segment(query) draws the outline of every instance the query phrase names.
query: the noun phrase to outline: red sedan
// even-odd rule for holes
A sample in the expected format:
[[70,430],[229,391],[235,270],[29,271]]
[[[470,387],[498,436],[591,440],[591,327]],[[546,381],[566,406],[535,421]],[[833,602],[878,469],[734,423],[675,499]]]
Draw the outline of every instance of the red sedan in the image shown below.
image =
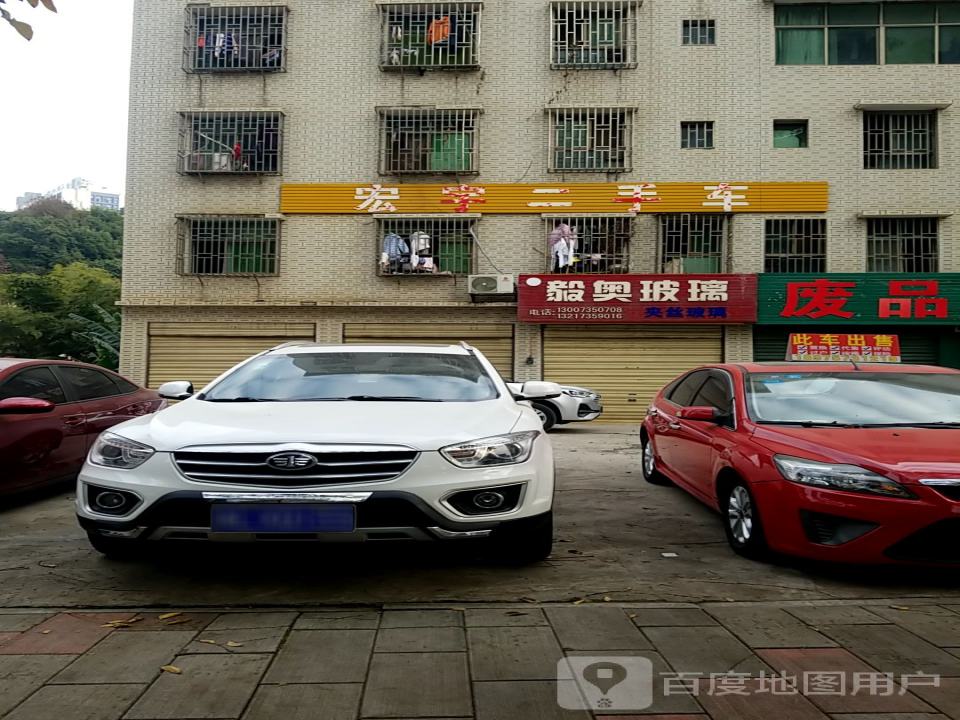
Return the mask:
[[74,478],[80,470],[89,447],[102,431],[130,418],[154,412],[166,404],[156,392],[141,388],[117,374],[99,367],[70,361],[0,358],[0,494],[17,492]]
[[759,559],[772,551],[815,559],[857,563],[911,562],[939,564],[960,564],[960,371],[941,367],[865,364],[753,363],[706,366],[687,373],[663,388],[652,404],[641,429],[643,477],[654,484],[674,483],[723,514],[728,542],[737,553]]

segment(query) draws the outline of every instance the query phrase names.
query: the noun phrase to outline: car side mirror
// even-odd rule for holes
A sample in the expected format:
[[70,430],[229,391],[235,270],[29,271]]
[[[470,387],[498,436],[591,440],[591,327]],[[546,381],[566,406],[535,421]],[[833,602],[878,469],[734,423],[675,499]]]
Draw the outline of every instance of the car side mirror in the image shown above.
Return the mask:
[[519,394],[514,394],[514,398],[519,401],[526,400],[549,399],[562,396],[562,389],[560,385],[556,383],[541,381],[528,381],[521,386]]
[[55,408],[55,404],[47,400],[28,397],[13,397],[0,400],[0,414],[37,414],[50,412]]
[[694,421],[719,422],[726,416],[714,407],[706,406],[681,407],[677,414],[677,418]]
[[157,393],[163,398],[173,400],[184,400],[194,396],[194,388],[192,383],[188,381],[171,381],[160,386]]

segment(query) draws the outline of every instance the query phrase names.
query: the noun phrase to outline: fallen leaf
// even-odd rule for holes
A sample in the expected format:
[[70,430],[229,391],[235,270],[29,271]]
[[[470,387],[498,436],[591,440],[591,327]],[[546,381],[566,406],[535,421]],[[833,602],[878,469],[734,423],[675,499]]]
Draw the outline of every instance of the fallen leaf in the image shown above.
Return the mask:
[[521,600],[528,603],[536,603],[539,601],[534,598],[528,597],[521,597]]
[[122,621],[113,621],[102,625],[101,627],[106,628],[116,629],[123,628],[127,628],[132,627],[130,623]]
[[168,613],[165,613],[158,616],[158,620],[165,620],[176,617],[182,614],[181,612],[172,612]]
[[888,607],[901,611],[906,611],[910,610],[910,606],[891,605]]
[[464,611],[467,609],[463,607],[450,607],[449,610],[456,611]]
[[613,599],[609,596],[604,596],[603,599],[604,602],[611,602],[612,600]]
[[198,642],[202,643],[214,645],[218,645],[219,644],[216,640],[206,639],[202,639]]
[[176,666],[170,665],[163,665],[160,669],[165,672],[173,674],[182,674],[182,670]]
[[584,603],[589,602],[589,598],[582,598],[573,602],[574,605],[580,605]]
[[660,555],[665,558],[674,558],[678,557],[678,553],[668,552],[664,552]]
[[505,614],[508,616],[525,616],[529,615],[529,613],[521,611],[507,611]]
[[176,619],[165,622],[164,625],[171,626],[181,624],[188,623],[191,621],[185,618],[183,619]]
[[243,645],[244,644],[233,641],[228,641],[225,643],[227,647],[242,647]]
[[51,632],[51,630],[43,630],[42,629],[41,634],[50,634]]
[[44,561],[40,561],[38,564],[39,566],[47,568],[56,568],[57,566],[56,564]]
[[632,613],[627,616],[631,619],[635,619],[637,616],[637,614],[636,613]]

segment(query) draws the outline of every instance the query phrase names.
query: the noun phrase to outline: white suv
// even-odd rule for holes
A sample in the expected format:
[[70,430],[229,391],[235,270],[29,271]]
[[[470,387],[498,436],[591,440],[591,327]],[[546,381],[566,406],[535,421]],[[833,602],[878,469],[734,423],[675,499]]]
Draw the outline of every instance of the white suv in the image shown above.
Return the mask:
[[220,376],[195,396],[189,382],[168,383],[159,389],[162,396],[182,401],[160,412],[120,424],[99,436],[80,474],[77,495],[77,515],[94,548],[109,556],[132,556],[152,540],[310,540],[331,541],[384,540],[479,541],[509,562],[532,562],[548,557],[552,547],[553,451],[537,413],[523,401],[555,397],[562,391],[553,383],[529,382],[513,394],[487,359],[468,345],[442,347],[287,344],[254,356]]

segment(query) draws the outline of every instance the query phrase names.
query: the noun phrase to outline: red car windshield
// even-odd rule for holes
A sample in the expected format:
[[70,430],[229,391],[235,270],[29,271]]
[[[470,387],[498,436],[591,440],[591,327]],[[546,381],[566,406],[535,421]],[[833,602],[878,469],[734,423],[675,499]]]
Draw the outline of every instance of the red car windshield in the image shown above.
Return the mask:
[[960,427],[960,374],[882,373],[866,372],[820,372],[752,373],[746,377],[746,402],[749,415],[757,423],[819,426],[894,427]]

